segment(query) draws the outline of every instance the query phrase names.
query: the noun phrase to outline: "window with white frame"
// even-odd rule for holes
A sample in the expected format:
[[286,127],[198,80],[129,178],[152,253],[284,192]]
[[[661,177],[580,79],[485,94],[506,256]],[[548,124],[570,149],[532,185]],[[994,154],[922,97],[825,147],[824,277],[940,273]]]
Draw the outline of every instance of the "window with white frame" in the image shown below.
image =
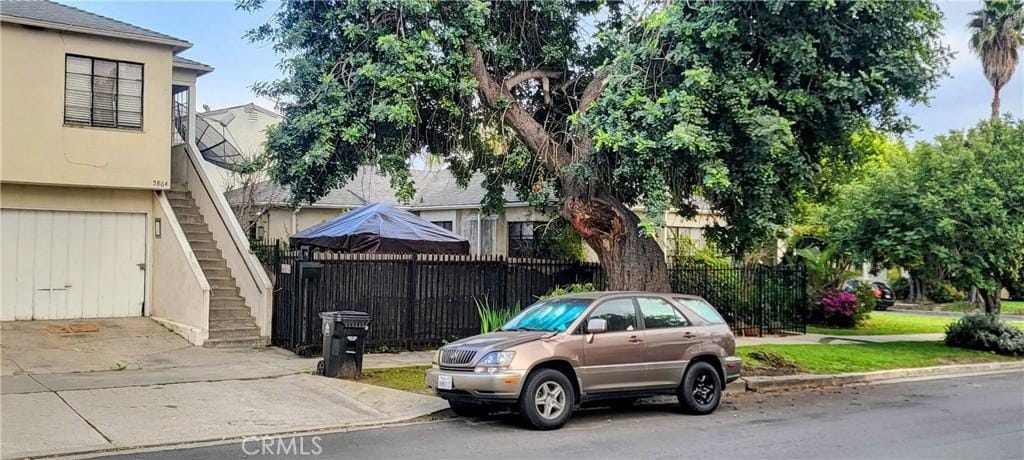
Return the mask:
[[445,220],[447,221],[431,221],[431,223],[435,225],[445,229],[445,230],[452,231],[453,227],[453,222],[449,220]]
[[65,108],[64,117],[64,124],[86,126],[131,129],[141,129],[143,120],[142,112],[143,104],[143,64],[110,60],[68,54],[66,58]]
[[673,257],[679,255],[680,249],[686,249],[699,250],[706,247],[706,243],[704,238],[703,229],[698,227],[668,227],[666,233],[666,256]]
[[464,219],[462,227],[462,235],[469,240],[470,246],[470,253],[474,255],[494,255],[496,252],[496,234],[497,216],[485,216],[478,219],[478,215],[471,215]]
[[190,92],[188,86],[180,85],[172,85],[172,137],[173,141],[172,146],[183,144],[188,136],[189,126],[189,104]]

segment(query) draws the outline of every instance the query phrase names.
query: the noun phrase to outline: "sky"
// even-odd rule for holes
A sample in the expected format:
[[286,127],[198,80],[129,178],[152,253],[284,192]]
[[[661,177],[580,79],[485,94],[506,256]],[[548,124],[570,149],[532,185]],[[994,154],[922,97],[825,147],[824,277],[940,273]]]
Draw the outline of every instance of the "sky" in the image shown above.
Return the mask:
[[[251,43],[243,37],[246,31],[265,22],[277,7],[271,2],[256,14],[235,10],[233,1],[82,1],[60,0],[64,3],[190,41],[194,46],[180,55],[214,66],[216,71],[200,78],[197,96],[199,105],[208,104],[212,109],[254,102],[270,109],[274,102],[256,97],[251,90],[252,83],[275,79],[281,75],[277,65],[279,58],[268,45]],[[981,8],[981,1],[938,2],[945,16],[943,40],[956,54],[949,68],[949,74],[932,93],[932,101],[926,106],[904,106],[904,111],[919,128],[904,137],[911,142],[930,139],[949,130],[966,128],[989,116],[992,90],[983,74],[980,61],[968,48],[969,33],[966,26],[970,12]],[[1002,91],[1002,111],[1024,119],[1024,61],[1022,59],[1013,78]]]

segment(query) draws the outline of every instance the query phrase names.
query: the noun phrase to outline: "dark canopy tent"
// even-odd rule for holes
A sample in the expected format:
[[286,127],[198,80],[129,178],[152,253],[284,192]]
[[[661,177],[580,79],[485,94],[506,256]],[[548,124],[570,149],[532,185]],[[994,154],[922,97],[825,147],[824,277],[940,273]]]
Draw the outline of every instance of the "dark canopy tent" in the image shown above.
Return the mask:
[[469,242],[464,237],[444,229],[409,212],[384,203],[376,203],[351,210],[334,219],[298,232],[291,237],[291,246],[311,246],[349,253],[408,253],[431,254],[469,254]]

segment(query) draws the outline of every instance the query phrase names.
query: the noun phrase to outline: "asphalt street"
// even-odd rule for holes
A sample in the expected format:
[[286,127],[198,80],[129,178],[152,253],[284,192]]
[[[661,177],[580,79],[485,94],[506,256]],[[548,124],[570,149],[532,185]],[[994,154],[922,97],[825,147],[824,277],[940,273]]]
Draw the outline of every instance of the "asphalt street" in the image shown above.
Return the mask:
[[598,408],[580,411],[569,424],[559,431],[541,432],[525,429],[511,413],[486,419],[461,418],[374,429],[268,440],[252,439],[225,444],[128,454],[121,458],[172,459],[218,459],[284,455],[293,458],[370,459],[554,458],[563,459],[629,458],[874,459],[1024,459],[1024,373],[1003,374],[770,394],[745,394],[728,397],[714,414],[702,417],[680,414],[670,400],[651,400],[626,411]]

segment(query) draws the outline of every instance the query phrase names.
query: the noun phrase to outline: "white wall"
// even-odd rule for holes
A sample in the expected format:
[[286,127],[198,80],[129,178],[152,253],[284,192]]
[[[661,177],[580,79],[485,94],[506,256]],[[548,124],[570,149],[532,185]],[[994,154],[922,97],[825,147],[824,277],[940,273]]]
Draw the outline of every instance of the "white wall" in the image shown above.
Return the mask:
[[215,241],[237,283],[240,293],[259,327],[261,337],[269,339],[271,332],[273,286],[259,261],[251,252],[247,238],[223,195],[215,190],[200,164],[203,160],[199,156],[194,143],[175,147],[171,155],[186,154],[189,161],[188,176],[188,187],[199,211],[207,223]]
[[209,309],[210,287],[194,254],[184,232],[181,228],[166,197],[160,192],[154,212],[154,217],[160,219],[161,236],[153,240],[154,261],[152,265],[153,285],[151,316],[184,337],[195,345],[202,345],[209,336]]

